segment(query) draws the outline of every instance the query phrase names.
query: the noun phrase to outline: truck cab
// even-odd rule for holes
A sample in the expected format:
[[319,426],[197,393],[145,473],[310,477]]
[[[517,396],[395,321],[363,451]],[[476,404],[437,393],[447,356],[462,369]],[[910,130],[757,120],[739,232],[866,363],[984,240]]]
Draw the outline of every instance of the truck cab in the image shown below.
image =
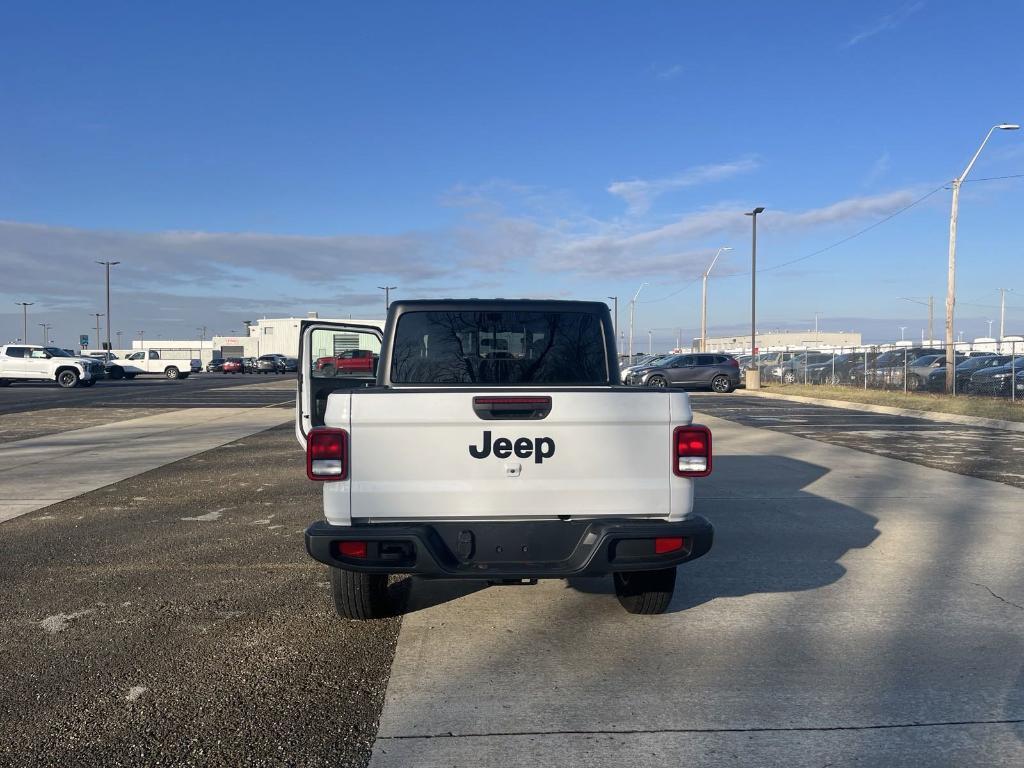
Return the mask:
[[[686,392],[623,387],[620,383],[610,313],[598,302],[507,300],[446,300],[393,302],[384,328],[307,319],[301,326],[296,434],[307,453],[307,477],[323,485],[324,518],[306,529],[307,552],[329,566],[337,611],[347,618],[371,618],[396,612],[387,592],[387,576],[401,572],[424,578],[475,579],[496,583],[531,583],[541,578],[612,575],[618,599],[630,613],[659,613],[668,608],[678,565],[706,554],[714,536],[710,522],[693,513],[693,482],[711,472],[711,433],[693,422]],[[320,362],[341,340],[363,360],[380,353],[375,369],[325,372]]]

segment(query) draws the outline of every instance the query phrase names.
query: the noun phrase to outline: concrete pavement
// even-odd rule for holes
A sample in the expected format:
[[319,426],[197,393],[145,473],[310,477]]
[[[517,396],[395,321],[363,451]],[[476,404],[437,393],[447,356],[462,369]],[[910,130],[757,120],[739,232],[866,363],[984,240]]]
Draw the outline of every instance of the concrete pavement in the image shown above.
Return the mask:
[[293,420],[293,409],[265,407],[260,408],[190,408],[29,439],[15,441],[0,445],[0,523],[30,512]]
[[1024,761],[1024,575],[1019,552],[1024,535],[1024,490],[820,442],[702,416],[715,432],[715,474],[698,484],[697,510],[716,524],[716,547],[703,559],[683,566],[671,612],[659,617],[631,617],[618,607],[607,580],[482,589],[469,584],[415,582],[410,613],[404,618],[371,766],[645,766],[712,765],[1021,765]]

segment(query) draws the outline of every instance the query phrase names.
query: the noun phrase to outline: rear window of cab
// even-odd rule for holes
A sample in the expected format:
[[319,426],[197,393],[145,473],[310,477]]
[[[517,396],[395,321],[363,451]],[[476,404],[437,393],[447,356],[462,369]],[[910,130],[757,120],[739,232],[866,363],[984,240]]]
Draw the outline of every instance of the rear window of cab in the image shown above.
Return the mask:
[[394,335],[390,375],[391,384],[442,385],[600,385],[609,383],[604,330],[601,318],[592,312],[498,311],[409,311],[399,316]]

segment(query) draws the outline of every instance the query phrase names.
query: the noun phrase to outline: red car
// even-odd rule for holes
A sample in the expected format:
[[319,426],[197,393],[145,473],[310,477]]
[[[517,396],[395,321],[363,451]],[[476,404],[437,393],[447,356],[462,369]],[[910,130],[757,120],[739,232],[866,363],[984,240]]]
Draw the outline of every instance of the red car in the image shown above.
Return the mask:
[[245,372],[242,360],[238,358],[229,358],[224,361],[221,367],[221,371],[225,374],[230,373],[243,373]]
[[374,375],[376,371],[378,356],[369,350],[356,349],[344,351],[339,355],[318,358],[315,363],[314,370],[325,376],[330,376],[350,374],[357,374]]

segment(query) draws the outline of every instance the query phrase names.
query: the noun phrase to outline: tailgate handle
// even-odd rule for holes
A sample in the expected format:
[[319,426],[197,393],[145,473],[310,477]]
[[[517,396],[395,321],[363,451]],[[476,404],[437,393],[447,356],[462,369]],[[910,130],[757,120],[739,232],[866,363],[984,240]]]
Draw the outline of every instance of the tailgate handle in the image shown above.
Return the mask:
[[551,396],[478,396],[473,398],[473,409],[477,416],[484,420],[532,420],[543,419],[551,412]]

